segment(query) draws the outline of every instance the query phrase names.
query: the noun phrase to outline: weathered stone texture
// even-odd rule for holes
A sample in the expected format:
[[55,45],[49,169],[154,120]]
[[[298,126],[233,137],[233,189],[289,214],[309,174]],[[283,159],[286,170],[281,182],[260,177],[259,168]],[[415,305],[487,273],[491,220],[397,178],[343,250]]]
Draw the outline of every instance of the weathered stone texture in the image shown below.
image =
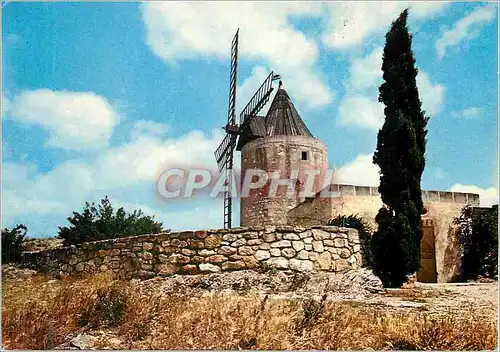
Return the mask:
[[[281,270],[306,271],[340,271],[361,268],[362,262],[361,249],[357,232],[351,232],[348,238],[339,238],[345,236],[346,229],[320,226],[310,229],[288,226],[260,228],[239,228],[227,230],[216,230],[148,235],[85,243],[80,245],[34,252],[24,253],[24,264],[54,276],[78,275],[86,273],[111,272],[116,278],[149,278],[157,275],[188,274],[200,274],[249,269],[262,270],[273,268]],[[337,248],[332,246],[333,241],[340,240]],[[137,248],[137,252],[131,252],[125,248]],[[330,251],[335,249],[339,255]]]
[[[423,217],[423,222],[430,218],[434,223],[437,282],[447,282],[454,281],[458,274],[460,263],[460,247],[457,243],[453,219],[459,215],[462,207],[466,204],[479,207],[479,198],[478,194],[440,191],[422,191],[422,198],[427,212]],[[324,224],[329,220],[339,215],[347,215],[356,214],[361,217],[376,230],[375,216],[383,205],[376,187],[332,184],[329,190],[333,192],[340,192],[338,197],[312,197],[301,203],[289,211],[287,217],[287,223],[291,225],[308,227]],[[337,230],[337,236],[331,237],[334,247],[339,248],[349,247],[349,243],[353,244],[352,252],[358,252],[360,243],[358,233],[351,229]],[[347,259],[347,252],[340,251],[336,252],[343,259]],[[324,239],[322,245],[332,247],[331,241]],[[316,240],[320,234],[312,230],[313,239]],[[345,266],[342,264],[336,264],[337,268]],[[312,242],[306,242],[305,250],[308,250],[307,244]],[[330,253],[334,253],[330,249],[326,248]],[[318,244],[315,249],[319,249]]]
[[[300,171],[296,178],[299,182],[292,186],[293,197],[288,197],[288,186],[278,186],[275,197],[269,197],[271,180],[267,180],[264,186],[250,190],[249,195],[241,198],[241,225],[246,226],[275,225],[287,225],[287,212],[302,202],[301,196],[306,180],[306,171],[315,170],[325,171],[328,167],[327,158],[327,151],[325,145],[317,139],[312,137],[299,135],[276,135],[254,140],[245,144],[241,154],[242,175],[246,175],[247,170],[254,169],[265,170],[270,173],[278,172],[281,180],[291,180],[293,171]],[[318,177],[313,187],[313,192],[320,191],[323,178]],[[307,153],[307,160],[302,160],[302,152]],[[292,239],[288,234],[285,239]]]

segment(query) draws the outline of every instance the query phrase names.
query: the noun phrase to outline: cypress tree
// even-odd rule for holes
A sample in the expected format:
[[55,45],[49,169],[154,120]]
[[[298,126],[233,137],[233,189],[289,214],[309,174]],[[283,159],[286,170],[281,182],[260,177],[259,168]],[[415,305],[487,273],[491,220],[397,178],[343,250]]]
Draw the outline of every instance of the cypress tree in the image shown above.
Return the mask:
[[380,209],[376,219],[378,229],[373,236],[372,245],[375,272],[387,287],[400,287],[406,280],[407,276],[418,270],[420,261],[421,219],[423,208],[420,183],[425,164],[426,127],[428,119],[421,107],[416,81],[416,77],[418,72],[411,47],[412,37],[407,28],[408,9],[405,9],[393,23],[386,37],[382,68],[384,81],[379,89],[379,101],[385,104],[385,121],[378,133],[376,150],[372,161],[380,166],[380,181],[379,190],[384,206]]

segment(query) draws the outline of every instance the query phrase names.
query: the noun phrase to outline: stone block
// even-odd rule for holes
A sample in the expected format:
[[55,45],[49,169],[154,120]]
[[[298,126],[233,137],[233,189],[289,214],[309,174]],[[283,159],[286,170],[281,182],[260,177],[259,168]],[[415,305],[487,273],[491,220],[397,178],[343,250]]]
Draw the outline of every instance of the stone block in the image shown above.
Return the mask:
[[198,268],[196,265],[188,264],[181,267],[181,273],[186,274],[194,274],[198,273]]
[[207,259],[209,263],[221,263],[226,261],[229,259],[225,256],[221,255],[214,255],[207,258]]
[[252,255],[250,256],[243,256],[242,259],[247,269],[255,269],[259,267],[260,267],[260,262],[255,258],[256,257]]
[[171,241],[167,240],[165,241],[164,241],[160,244],[164,247],[169,247],[171,243]]
[[[204,249],[200,251],[199,250],[199,255],[202,256],[207,257],[215,254],[215,251],[213,250]],[[220,253],[220,250],[219,251]]]
[[142,249],[148,251],[152,250],[154,245],[152,244],[154,243],[146,242],[142,244]]
[[347,232],[348,239],[351,241],[359,239],[359,234],[358,230],[349,228]]
[[199,264],[205,262],[205,258],[201,256],[193,256],[191,259],[190,263]]
[[189,257],[179,254],[172,254],[170,257],[170,263],[177,264],[184,264],[189,263],[190,259]]
[[222,236],[222,240],[225,241],[229,242],[233,242],[237,240],[237,235],[232,233],[228,233],[230,234],[225,234]]
[[79,263],[77,264],[76,265],[75,270],[78,272],[82,272],[84,269],[84,263]]
[[221,242],[221,238],[219,236],[215,235],[210,235],[206,238],[205,239],[205,248],[210,249],[216,248],[220,246]]
[[188,240],[188,244],[190,248],[195,249],[203,249],[205,246],[204,242],[200,240],[196,240],[190,239],[192,240]]
[[284,257],[289,259],[290,258],[294,257],[296,255],[296,251],[294,249],[290,248],[286,248],[281,250],[281,253]]
[[341,258],[345,259],[349,257],[351,253],[350,252],[348,249],[344,248],[341,249],[339,254]]
[[292,244],[293,249],[297,251],[300,251],[304,249],[304,243],[301,241],[293,241]]
[[289,268],[296,271],[304,272],[308,272],[313,271],[313,264],[312,262],[308,260],[290,259],[289,264]]
[[300,251],[297,255],[297,258],[303,260],[305,260],[309,259],[309,252],[308,252],[304,250]]
[[232,245],[234,247],[240,247],[245,245],[246,243],[246,239],[240,238],[242,239],[239,239],[233,242]]
[[247,241],[247,245],[253,246],[256,245],[260,245],[264,242],[260,239],[251,239]]
[[274,248],[282,248],[291,247],[291,242],[288,240],[280,240],[282,241],[275,242],[271,244],[271,247]]
[[192,255],[196,254],[196,252],[192,250],[187,248],[183,248],[181,251],[182,254],[188,256],[194,256]]
[[312,242],[313,250],[318,253],[324,252],[324,247],[322,242],[320,241],[314,241]]
[[341,238],[336,238],[335,237],[334,242],[335,247],[339,248],[344,247],[346,247],[348,243],[347,242],[345,239]]
[[221,268],[218,266],[212,264],[204,263],[205,264],[200,264],[199,267],[200,272],[205,273],[216,273],[221,271]]
[[281,254],[281,250],[277,248],[272,248],[270,251],[271,256],[275,257],[279,257]]
[[258,239],[259,236],[258,233],[254,232],[247,232],[242,234],[242,238],[244,238],[248,240],[254,239]]
[[308,238],[312,236],[312,232],[309,230],[299,233],[300,240],[301,239],[303,239]]
[[312,244],[305,244],[304,247],[305,250],[308,251],[312,251],[313,249]]
[[269,259],[271,256],[270,252],[265,250],[258,250],[255,254],[256,259],[260,261]]
[[331,254],[328,252],[324,252],[319,255],[318,256],[317,261],[318,267],[319,265],[320,270],[329,270],[331,269],[332,261]]
[[271,248],[269,243],[262,243],[259,247],[259,249],[264,250],[269,250]]
[[224,246],[218,249],[218,254],[224,255],[226,256],[234,254],[238,251],[236,250],[238,249],[227,246]]
[[224,262],[221,267],[222,271],[226,271],[241,270],[246,268],[246,266],[244,262],[242,261],[237,261],[231,262],[233,261],[226,261],[228,262]]
[[254,254],[254,250],[250,247],[246,246],[243,246],[238,248],[238,254],[246,256],[248,255],[252,255]]
[[345,259],[339,259],[335,261],[334,261],[333,265],[334,271],[339,272],[347,270],[349,267],[349,262]]
[[333,240],[327,239],[323,241],[324,246],[326,246],[333,247],[334,245],[334,244]]
[[330,234],[326,232],[319,229],[311,229],[314,240],[319,241],[325,240],[330,238]]
[[145,260],[152,260],[153,258],[153,257],[152,253],[145,251],[143,252],[142,253],[142,258]]
[[268,259],[266,263],[271,267],[273,268],[282,269],[288,269],[289,267],[289,262],[288,260],[284,258],[276,257],[277,258],[272,258]]
[[298,235],[294,233],[287,233],[289,234],[284,234],[283,239],[286,240],[300,240],[300,239],[299,235]]
[[195,231],[194,234],[196,238],[201,239],[205,239],[208,235],[206,231],[201,230],[199,231]]
[[276,239],[276,237],[274,233],[265,233],[267,234],[263,234],[263,240],[266,242],[274,242]]

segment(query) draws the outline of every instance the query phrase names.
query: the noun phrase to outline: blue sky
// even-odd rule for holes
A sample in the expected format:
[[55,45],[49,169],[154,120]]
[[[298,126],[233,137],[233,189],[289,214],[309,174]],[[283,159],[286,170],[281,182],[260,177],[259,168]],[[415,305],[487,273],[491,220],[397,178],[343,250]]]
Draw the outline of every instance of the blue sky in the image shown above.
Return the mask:
[[382,107],[377,101],[377,89],[381,82],[381,55],[385,33],[404,6],[411,7],[409,25],[414,36],[413,49],[420,72],[417,78],[421,99],[430,119],[423,188],[479,192],[484,206],[493,203],[497,197],[498,85],[498,5],[494,3],[340,3],[234,3],[152,3],[8,3],[2,10],[3,75],[2,80],[2,227],[23,223],[28,225],[30,236],[53,236],[73,210],[82,209],[85,201],[97,201],[105,195],[129,210],[140,208],[162,220],[166,228],[179,229],[223,226],[221,199],[162,200],[155,194],[155,182],[159,171],[174,165],[204,165],[214,169],[213,152],[223,137],[221,128],[226,119],[230,42],[236,29],[240,27],[240,56],[238,76],[238,110],[242,108],[271,69],[281,74],[285,87],[312,133],[327,144],[330,165],[337,170],[342,183],[374,185],[378,182],[377,167],[371,163],[377,132],[383,121]]

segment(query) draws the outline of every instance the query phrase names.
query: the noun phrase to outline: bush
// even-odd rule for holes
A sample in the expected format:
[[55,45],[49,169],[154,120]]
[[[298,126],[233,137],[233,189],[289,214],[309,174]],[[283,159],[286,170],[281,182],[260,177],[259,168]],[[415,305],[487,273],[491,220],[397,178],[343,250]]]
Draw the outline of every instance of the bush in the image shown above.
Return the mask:
[[27,232],[27,228],[24,224],[20,224],[15,227],[11,229],[6,228],[2,230],[2,238],[1,242],[2,248],[2,263],[4,264],[12,262],[19,262],[21,259],[22,247],[22,243]]
[[460,216],[455,219],[454,223],[459,225],[459,233],[462,252],[461,269],[461,278],[464,282],[469,279],[476,279],[479,275],[492,277],[498,274],[498,205],[486,210],[480,209],[475,209],[467,205],[462,210]]
[[147,216],[139,209],[128,215],[122,207],[115,212],[107,195],[98,207],[93,203],[92,204],[86,203],[83,213],[73,212],[73,217],[67,218],[71,225],[70,227],[59,227],[59,231],[58,236],[64,240],[64,246],[74,245],[85,242],[138,235],[154,233],[158,233],[162,231],[163,223],[154,221],[154,217]]
[[109,287],[98,288],[95,300],[79,314],[79,325],[83,327],[88,326],[93,328],[102,327],[114,327],[118,326],[123,322],[127,300],[127,294],[124,287],[120,287],[120,285],[113,285]]
[[345,215],[339,215],[335,218],[328,221],[327,226],[337,226],[341,227],[354,228],[362,232],[371,232],[372,230],[370,225],[361,217],[357,215],[352,214],[347,216]]

